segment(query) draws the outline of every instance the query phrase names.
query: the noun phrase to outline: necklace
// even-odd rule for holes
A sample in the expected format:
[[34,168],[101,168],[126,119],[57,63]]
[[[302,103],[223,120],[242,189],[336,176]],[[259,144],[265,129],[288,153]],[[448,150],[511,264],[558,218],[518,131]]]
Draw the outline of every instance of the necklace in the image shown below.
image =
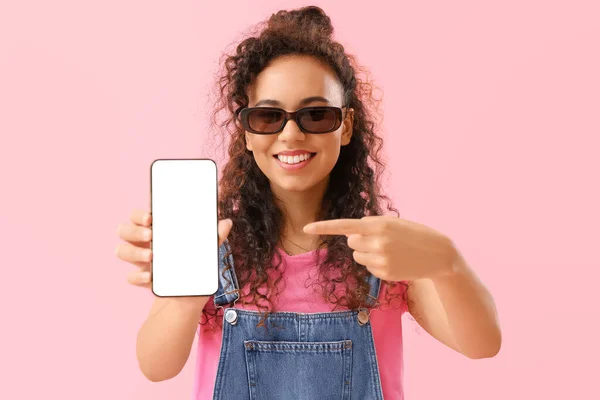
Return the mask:
[[[292,244],[296,246],[306,252],[309,252],[309,250],[301,246],[290,240],[290,239],[286,237],[281,237],[283,238]],[[283,250],[289,255],[291,255],[289,251],[283,246],[283,242],[282,244]]]

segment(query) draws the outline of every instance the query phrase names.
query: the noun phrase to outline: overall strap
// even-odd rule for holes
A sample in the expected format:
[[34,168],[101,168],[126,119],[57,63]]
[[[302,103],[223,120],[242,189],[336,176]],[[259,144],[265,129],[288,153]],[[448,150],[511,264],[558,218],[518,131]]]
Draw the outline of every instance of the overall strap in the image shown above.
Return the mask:
[[224,259],[229,250],[229,246],[227,240],[219,247],[219,264],[218,269],[219,283],[219,287],[217,291],[214,295],[214,302],[215,306],[220,307],[233,303],[239,298],[239,287],[233,264],[233,257],[230,253],[227,257],[227,260],[230,266],[229,270],[225,270],[226,266]]
[[366,305],[369,307],[375,307],[378,305],[378,301],[380,290],[381,283],[380,279],[375,276],[371,274],[366,278],[367,282],[370,286],[370,292],[368,298],[367,296]]

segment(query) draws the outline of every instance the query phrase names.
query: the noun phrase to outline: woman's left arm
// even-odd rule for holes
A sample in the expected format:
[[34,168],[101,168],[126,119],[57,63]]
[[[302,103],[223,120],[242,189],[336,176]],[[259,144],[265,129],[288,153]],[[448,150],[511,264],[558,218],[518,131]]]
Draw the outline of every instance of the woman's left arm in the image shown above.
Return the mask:
[[423,278],[410,281],[407,293],[409,311],[422,328],[439,341],[468,357],[474,359],[494,357],[499,351],[501,346],[501,331],[496,308],[492,296],[467,263],[459,251],[455,249],[456,253],[451,272],[430,278]]
[[409,287],[407,292],[409,311],[422,327],[436,339],[470,358],[494,357],[501,348],[501,331],[493,298],[469,266],[455,245],[448,237],[433,229],[418,223],[394,217],[380,216],[370,216],[359,219],[342,219],[314,222],[304,227],[306,233],[325,235],[346,235],[355,260],[366,267],[374,275],[386,281],[409,281]]

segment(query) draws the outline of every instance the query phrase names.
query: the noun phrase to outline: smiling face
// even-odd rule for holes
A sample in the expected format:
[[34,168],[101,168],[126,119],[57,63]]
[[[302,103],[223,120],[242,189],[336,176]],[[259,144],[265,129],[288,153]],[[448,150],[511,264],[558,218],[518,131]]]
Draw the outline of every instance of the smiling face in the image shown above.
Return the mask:
[[[327,179],[338,159],[341,147],[349,143],[352,133],[352,110],[344,110],[342,123],[338,129],[330,133],[320,134],[303,133],[293,119],[289,120],[282,131],[277,134],[263,135],[245,132],[246,148],[251,151],[258,166],[268,178],[275,193],[283,191],[297,192],[315,189],[324,189],[327,185]],[[335,74],[331,69],[312,57],[292,55],[278,58],[268,65],[257,77],[249,89],[249,107],[277,107],[292,113],[303,107],[324,106],[343,107],[343,89]]]

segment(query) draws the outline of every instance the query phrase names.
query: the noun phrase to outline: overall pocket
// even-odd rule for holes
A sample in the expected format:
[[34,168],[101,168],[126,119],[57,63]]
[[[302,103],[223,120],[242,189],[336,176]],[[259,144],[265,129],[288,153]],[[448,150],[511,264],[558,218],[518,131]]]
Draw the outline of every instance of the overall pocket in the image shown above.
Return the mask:
[[289,400],[350,400],[350,395],[352,371],[352,340],[333,342],[290,342],[244,341],[250,396],[250,400]]

